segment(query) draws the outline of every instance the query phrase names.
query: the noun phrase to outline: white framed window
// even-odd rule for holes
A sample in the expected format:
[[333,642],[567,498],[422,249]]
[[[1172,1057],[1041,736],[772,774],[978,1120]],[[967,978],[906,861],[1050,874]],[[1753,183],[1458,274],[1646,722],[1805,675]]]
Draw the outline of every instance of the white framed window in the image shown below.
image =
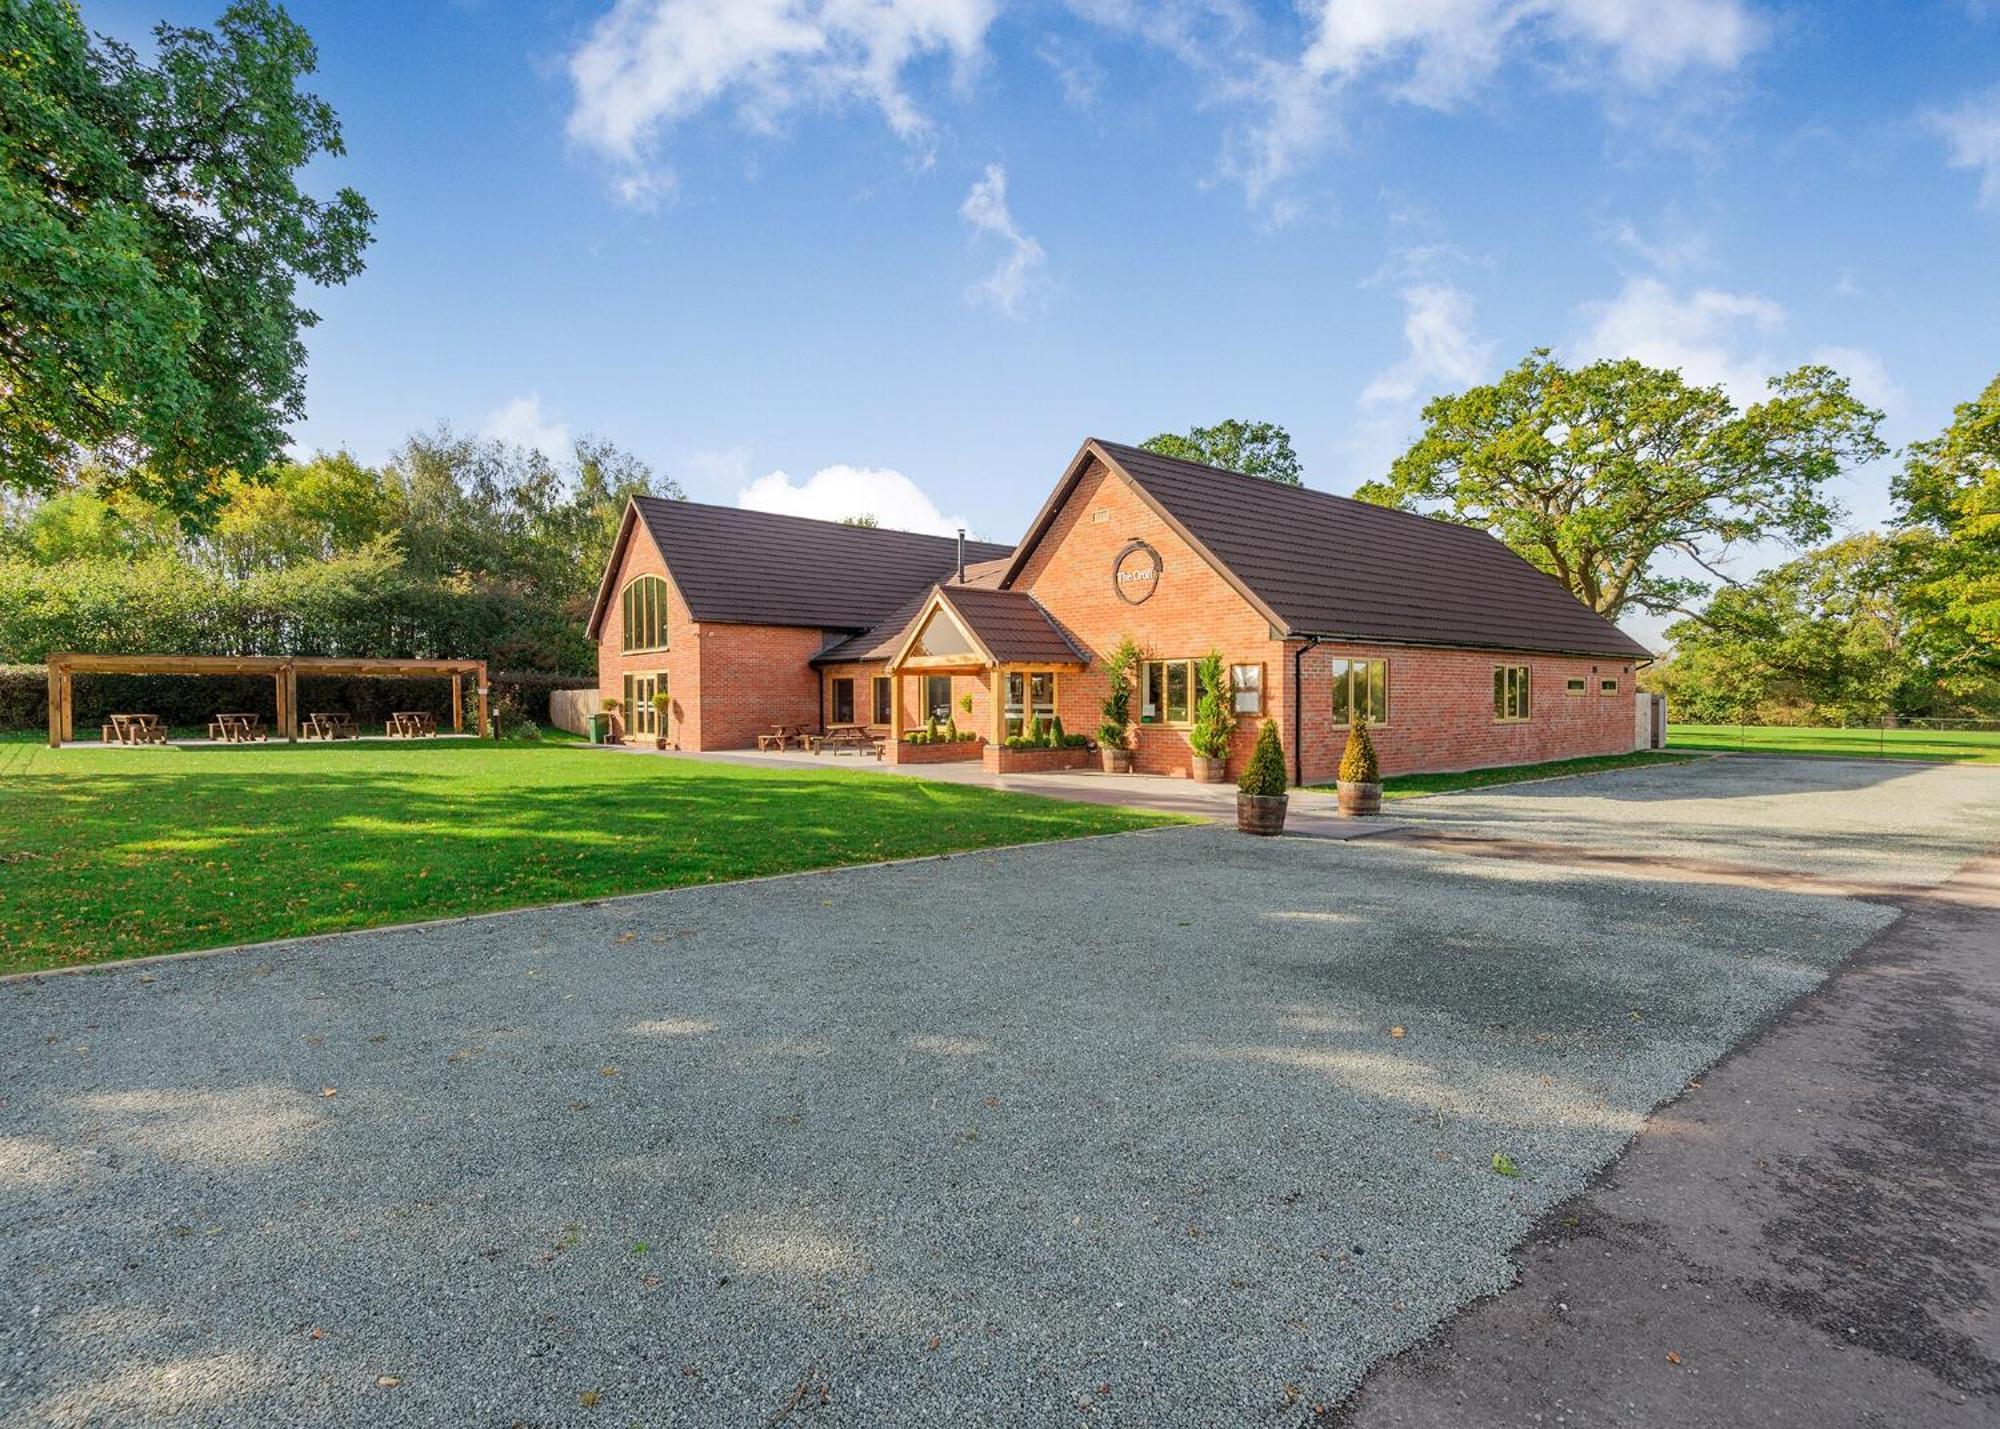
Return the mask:
[[1493,676],[1494,718],[1496,722],[1524,722],[1531,718],[1530,672],[1527,665],[1495,666]]
[[1264,665],[1260,663],[1232,664],[1229,668],[1232,712],[1239,716],[1261,716],[1264,712]]

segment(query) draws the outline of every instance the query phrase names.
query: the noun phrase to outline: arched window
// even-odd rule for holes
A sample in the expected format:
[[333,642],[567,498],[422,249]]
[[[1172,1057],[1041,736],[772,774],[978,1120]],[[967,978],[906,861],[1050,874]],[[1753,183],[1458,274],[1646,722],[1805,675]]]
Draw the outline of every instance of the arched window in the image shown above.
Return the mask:
[[659,576],[643,575],[628,583],[622,594],[622,649],[626,652],[665,650],[669,644],[667,583]]

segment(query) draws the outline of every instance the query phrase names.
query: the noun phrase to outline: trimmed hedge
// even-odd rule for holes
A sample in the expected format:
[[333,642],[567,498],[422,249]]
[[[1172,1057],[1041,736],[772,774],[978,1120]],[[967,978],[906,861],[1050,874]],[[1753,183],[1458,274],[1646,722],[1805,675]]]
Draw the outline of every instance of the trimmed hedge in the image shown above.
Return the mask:
[[[73,680],[76,736],[90,739],[111,711],[158,713],[170,727],[204,726],[218,710],[240,710],[260,713],[268,723],[275,720],[274,680],[258,676],[154,676],[78,674]],[[301,715],[323,710],[348,712],[364,727],[382,722],[393,712],[425,710],[448,722],[451,685],[446,677],[404,678],[301,676],[298,683]],[[43,665],[0,665],[0,729],[47,730],[47,670]],[[550,692],[579,687],[588,677],[531,673],[506,673],[490,676],[491,704],[511,694],[530,718],[548,724]],[[468,727],[475,711],[476,694],[468,679],[465,693]]]

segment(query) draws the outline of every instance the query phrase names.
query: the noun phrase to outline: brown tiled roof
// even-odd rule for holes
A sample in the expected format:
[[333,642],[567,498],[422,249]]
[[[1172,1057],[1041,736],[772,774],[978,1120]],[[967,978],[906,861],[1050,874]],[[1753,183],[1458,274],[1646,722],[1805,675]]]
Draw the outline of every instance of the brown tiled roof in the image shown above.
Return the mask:
[[942,595],[973,636],[1001,663],[1088,663],[1084,654],[1054,622],[1040,604],[1024,592],[955,584],[941,588]]
[[[1364,641],[1649,658],[1649,651],[1501,542],[1476,529],[1302,487],[1292,487],[1111,442],[1090,441],[1070,470],[1074,480],[1093,451],[1126,473],[1170,521],[1210,554],[1253,602],[1288,633]],[[1066,481],[1017,551],[1011,574],[1016,574],[1071,483]]]
[[[692,502],[641,497],[633,501],[695,620],[861,630],[871,628],[912,596],[957,571],[956,539]],[[987,541],[966,541],[967,564],[1007,557],[1012,548]]]
[[810,663],[817,665],[888,660],[896,654],[934,592],[941,592],[969,633],[1004,663],[1086,664],[1088,657],[1033,598],[1022,592],[998,590],[991,585],[1008,562],[986,562],[987,570],[969,567],[966,585],[953,581],[927,590],[904,604],[875,627],[823,649]]

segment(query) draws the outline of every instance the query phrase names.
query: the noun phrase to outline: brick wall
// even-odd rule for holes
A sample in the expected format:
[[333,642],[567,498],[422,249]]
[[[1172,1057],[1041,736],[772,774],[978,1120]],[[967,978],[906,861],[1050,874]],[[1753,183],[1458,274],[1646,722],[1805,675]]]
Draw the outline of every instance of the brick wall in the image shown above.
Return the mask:
[[[1267,712],[1279,717],[1277,665],[1284,647],[1270,636],[1269,622],[1173,531],[1128,484],[1093,460],[1015,585],[1030,592],[1092,657],[1088,670],[1058,676],[1058,710],[1068,731],[1095,735],[1108,685],[1103,665],[1121,636],[1129,633],[1151,658],[1198,658],[1214,647],[1231,663],[1265,663]],[[1192,754],[1186,729],[1136,725],[1139,698],[1134,694],[1135,768],[1142,772],[1183,776],[1190,774]],[[1154,593],[1140,605],[1129,604],[1114,587],[1113,568],[1119,554],[1133,538],[1147,541],[1159,554],[1163,567]],[[1248,716],[1239,722],[1229,768],[1238,772],[1247,762],[1259,721]]]
[[[1331,664],[1336,659],[1384,659],[1388,666],[1388,717],[1370,730],[1383,774],[1466,769],[1626,752],[1633,748],[1633,679],[1631,663],[1611,659],[1370,645],[1325,644],[1311,650],[1303,660],[1302,743],[1307,784],[1332,781],[1348,735],[1346,724],[1335,725]],[[1524,664],[1530,668],[1530,718],[1519,723],[1494,718],[1492,684],[1495,666]],[[1583,694],[1566,694],[1566,682],[1573,677],[1584,680]],[[1599,694],[1601,679],[1617,679],[1616,695]],[[1284,661],[1287,682],[1291,666],[1289,654]],[[1280,726],[1289,746],[1291,728]]]
[[[805,663],[825,645],[820,630],[773,626],[695,623],[643,523],[628,542],[599,636],[598,698],[622,698],[625,674],[665,673],[672,702],[668,739],[679,748],[702,750],[754,747],[756,735],[778,722],[818,726],[819,679]],[[668,649],[661,652],[623,653],[622,590],[632,580],[645,573],[665,577],[668,588]],[[618,722],[621,734],[629,728],[630,711],[622,712]]]
[[[672,705],[668,735],[670,742],[693,748],[703,747],[692,742],[700,729],[697,702],[699,655],[696,627],[681,596],[643,523],[638,523],[627,545],[598,637],[598,699],[623,698],[623,679],[626,674],[665,673]],[[623,590],[633,579],[647,574],[665,577],[668,589],[668,649],[664,651],[623,653]],[[630,711],[621,711],[616,725],[622,735],[630,728]]]

